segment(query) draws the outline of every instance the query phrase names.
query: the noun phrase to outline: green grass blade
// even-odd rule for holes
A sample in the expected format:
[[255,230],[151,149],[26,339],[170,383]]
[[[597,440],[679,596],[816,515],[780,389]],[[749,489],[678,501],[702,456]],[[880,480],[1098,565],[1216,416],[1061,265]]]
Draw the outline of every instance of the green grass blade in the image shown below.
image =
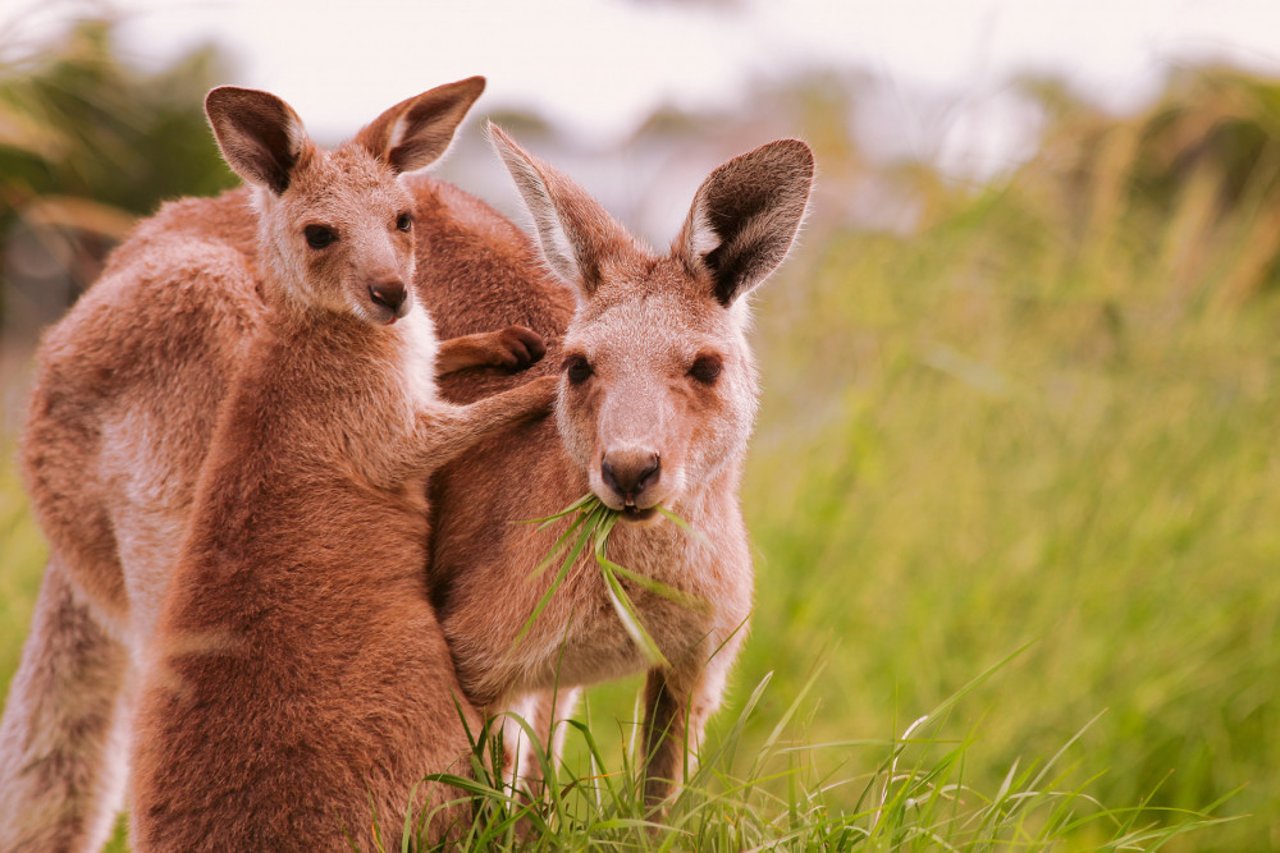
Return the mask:
[[613,572],[608,565],[601,564],[601,569],[611,601],[618,616],[628,634],[640,649],[652,666],[670,667],[670,663],[643,625],[631,600]]
[[578,540],[564,559],[556,575],[547,589],[541,597],[514,640],[513,645],[518,645],[526,637],[536,621],[564,581],[573,566],[585,548],[592,532],[585,526]]
[[537,564],[531,573],[532,577],[540,576],[555,560],[563,554],[575,532],[579,531],[591,516],[586,512],[577,517],[555,541],[545,557]]
[[550,523],[582,510],[597,499],[593,493],[589,492],[561,510],[550,515],[538,518],[517,520],[517,524],[533,524],[543,528]]
[[711,606],[706,600],[635,572],[610,560],[598,551],[596,557],[597,561],[607,565],[617,575],[653,594],[697,612],[707,612]]

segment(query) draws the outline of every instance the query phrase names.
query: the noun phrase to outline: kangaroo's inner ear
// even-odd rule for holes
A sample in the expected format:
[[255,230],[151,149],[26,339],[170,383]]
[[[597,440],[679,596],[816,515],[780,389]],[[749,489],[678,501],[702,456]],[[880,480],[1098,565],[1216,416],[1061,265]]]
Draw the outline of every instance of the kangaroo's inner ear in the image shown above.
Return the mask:
[[534,221],[543,257],[552,271],[567,282],[577,286],[583,296],[590,297],[601,283],[603,262],[608,258],[636,252],[636,242],[587,192],[566,176],[524,151],[499,127],[489,124],[490,140],[507,167]]
[[230,86],[221,86],[209,91],[205,101],[206,114],[225,161],[245,181],[264,187],[277,194],[283,193],[289,186],[291,173],[309,140],[300,118],[283,100],[267,92]]
[[775,141],[729,161],[714,170],[697,191],[688,217],[672,250],[693,273],[709,271],[716,299],[726,307],[767,278],[787,256],[806,210],[814,173],[813,153],[804,142],[792,139]]
[[383,160],[398,174],[410,172],[426,167],[443,155],[450,145],[460,124],[485,88],[485,78],[477,76],[437,87],[401,102],[387,110],[356,135],[355,141],[377,158]]

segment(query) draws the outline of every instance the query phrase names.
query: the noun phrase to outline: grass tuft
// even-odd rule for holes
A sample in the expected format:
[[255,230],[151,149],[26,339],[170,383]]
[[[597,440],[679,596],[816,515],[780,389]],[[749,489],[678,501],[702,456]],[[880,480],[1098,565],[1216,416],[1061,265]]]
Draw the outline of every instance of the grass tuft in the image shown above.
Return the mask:
[[[548,516],[523,522],[538,525],[540,531],[568,518],[568,524],[533,570],[533,576],[539,576],[563,556],[555,576],[517,635],[515,643],[521,642],[529,633],[536,621],[588,546],[600,573],[614,609],[625,630],[653,667],[669,667],[670,663],[644,625],[622,581],[627,581],[648,592],[692,609],[706,609],[707,603],[703,600],[623,566],[607,557],[609,535],[623,514],[607,506],[590,491],[565,508]],[[688,523],[666,507],[658,506],[658,512],[688,533],[694,532]]]

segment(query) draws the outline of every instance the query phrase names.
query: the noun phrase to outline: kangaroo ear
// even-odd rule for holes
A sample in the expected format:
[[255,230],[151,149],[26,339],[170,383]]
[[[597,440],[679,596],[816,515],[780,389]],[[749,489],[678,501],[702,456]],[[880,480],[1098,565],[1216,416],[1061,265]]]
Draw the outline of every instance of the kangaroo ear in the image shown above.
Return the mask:
[[450,145],[458,127],[485,88],[485,78],[477,76],[437,87],[405,100],[388,109],[356,135],[355,142],[389,165],[397,174],[411,172],[426,167],[443,155]]
[[728,161],[713,171],[697,191],[688,217],[672,249],[694,275],[707,270],[713,282],[715,298],[726,307],[767,278],[787,256],[806,210],[814,173],[814,158],[808,145],[797,139],[775,141]]
[[205,98],[205,111],[225,161],[245,181],[266,187],[278,195],[289,186],[291,172],[310,140],[300,119],[286,102],[267,92],[230,86],[221,86],[211,90]]
[[636,250],[634,240],[589,194],[570,179],[524,151],[499,127],[490,122],[488,129],[491,142],[509,170],[520,193],[533,218],[544,259],[555,273],[568,282],[576,285],[589,298],[601,283],[601,263],[612,254]]

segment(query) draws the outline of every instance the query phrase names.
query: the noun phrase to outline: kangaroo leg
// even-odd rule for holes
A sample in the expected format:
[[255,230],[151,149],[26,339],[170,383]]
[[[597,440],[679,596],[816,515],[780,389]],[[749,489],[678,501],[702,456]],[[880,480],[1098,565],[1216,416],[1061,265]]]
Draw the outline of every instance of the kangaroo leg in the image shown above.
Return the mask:
[[56,557],[47,567],[29,635],[18,670],[12,682],[0,727],[0,851],[98,851],[106,843],[123,800],[126,754],[124,685],[129,665],[126,648],[104,631],[88,608],[76,595]]
[[418,468],[429,472],[446,464],[479,442],[514,424],[541,416],[548,412],[555,398],[559,378],[550,376],[537,378],[517,387],[464,406],[441,404],[418,414],[414,450],[414,462]]
[[438,378],[466,368],[489,366],[503,368],[514,372],[525,369],[542,359],[546,349],[543,340],[536,332],[519,325],[512,325],[499,331],[473,334],[442,341],[439,346],[436,363],[436,374]]
[[574,715],[583,689],[560,687],[553,693],[542,694],[532,721],[539,736],[544,738],[549,750],[552,766],[559,766],[563,758],[567,726],[560,724]]
[[648,807],[658,807],[679,790],[688,775],[696,769],[706,722],[719,707],[723,697],[727,676],[741,642],[741,633],[734,633],[709,659],[700,655],[676,663],[671,670],[655,669],[648,673],[645,688],[645,707],[644,740],[647,760],[645,770],[645,797]]
[[[528,694],[507,709],[518,714],[530,725],[547,754],[552,766],[557,768],[562,760],[566,735],[566,726],[558,724],[573,715],[581,694],[581,688],[561,688],[554,692],[546,691]],[[534,798],[541,796],[543,779],[542,769],[533,752],[533,746],[522,727],[505,717],[502,722],[504,757],[503,777],[508,783],[517,784],[528,795]]]

